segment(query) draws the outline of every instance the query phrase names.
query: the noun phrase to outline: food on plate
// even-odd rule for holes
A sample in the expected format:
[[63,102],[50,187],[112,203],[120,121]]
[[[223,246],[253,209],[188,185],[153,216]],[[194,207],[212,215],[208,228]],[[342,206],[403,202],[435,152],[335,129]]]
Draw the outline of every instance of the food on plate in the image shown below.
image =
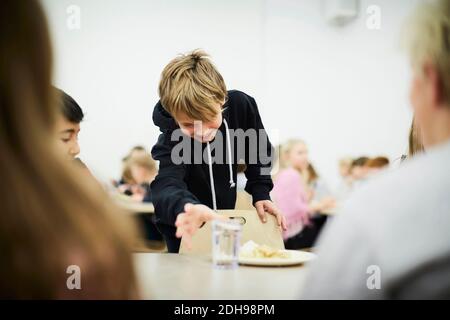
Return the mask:
[[276,249],[266,245],[259,245],[253,241],[248,241],[241,247],[240,252],[240,257],[245,258],[264,258],[273,259],[277,258],[288,259],[291,257],[289,251]]

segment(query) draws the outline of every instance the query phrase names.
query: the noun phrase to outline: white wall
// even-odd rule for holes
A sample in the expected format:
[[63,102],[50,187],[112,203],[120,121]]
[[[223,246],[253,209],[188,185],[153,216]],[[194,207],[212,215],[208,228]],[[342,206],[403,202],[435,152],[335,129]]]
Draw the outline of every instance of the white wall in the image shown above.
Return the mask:
[[[55,84],[73,96],[85,110],[86,117],[80,138],[82,152],[81,157],[96,174],[103,178],[118,177],[120,169],[120,159],[133,145],[142,144],[150,148],[157,138],[158,132],[151,120],[152,109],[157,100],[157,86],[160,73],[165,64],[178,53],[201,47],[210,53],[226,80],[228,87],[242,90],[254,96],[259,104],[264,123],[269,131],[278,130],[280,138],[299,137],[307,141],[313,161],[332,186],[337,182],[337,159],[343,156],[373,155],[384,154],[394,159],[404,152],[411,114],[408,105],[408,68],[406,58],[398,48],[401,23],[416,1],[361,0],[358,19],[345,27],[333,27],[326,24],[321,15],[321,0],[229,0],[225,1],[201,0],[184,1],[180,0],[43,0],[49,18],[55,52]],[[369,30],[366,26],[366,7],[373,4],[378,5],[382,11],[381,30]],[[81,8],[81,30],[70,30],[66,25],[67,7],[73,4]]]

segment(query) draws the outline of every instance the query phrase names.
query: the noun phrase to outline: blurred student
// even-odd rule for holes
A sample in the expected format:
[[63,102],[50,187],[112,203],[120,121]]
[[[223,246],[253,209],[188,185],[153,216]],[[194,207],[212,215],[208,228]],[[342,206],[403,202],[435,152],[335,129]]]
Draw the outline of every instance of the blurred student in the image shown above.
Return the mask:
[[331,198],[332,194],[327,184],[323,178],[319,176],[314,167],[311,163],[308,163],[308,167],[303,176],[306,181],[308,186],[312,193],[312,198],[311,196],[310,202],[319,202]]
[[341,180],[337,187],[335,191],[336,198],[340,201],[346,199],[351,191],[353,182],[353,178],[351,172],[352,165],[353,159],[349,157],[341,158],[338,163],[339,173]]
[[[270,175],[272,148],[264,128],[255,100],[246,94],[237,90],[227,91],[224,80],[205,52],[196,50],[172,60],[163,70],[159,86],[160,101],[156,104],[153,114],[154,124],[160,128],[161,134],[152,151],[153,158],[160,162],[159,173],[151,186],[153,201],[159,222],[158,226],[163,233],[170,252],[178,252],[180,244],[179,237],[184,236],[189,245],[190,238],[205,222],[214,218],[221,218],[212,210],[221,209],[235,209],[236,189],[235,185],[238,160],[237,150],[244,145],[244,141],[233,144],[235,148],[231,151],[230,130],[242,129],[256,132],[258,141],[246,147],[242,156],[247,166],[245,173],[248,180],[245,189],[253,198],[253,204],[262,220],[266,221],[266,212],[276,216],[280,225],[284,225],[283,218],[271,201],[269,194],[273,185]],[[179,144],[187,149],[182,152],[189,155],[188,161],[177,164],[172,153]],[[215,149],[213,164],[210,143],[217,141],[217,134],[222,142],[223,158],[215,155],[220,151]],[[173,141],[172,136],[174,132],[181,135],[177,141]],[[266,154],[269,161],[262,161],[261,154]],[[194,158],[200,158],[200,164],[196,164]],[[185,145],[185,136],[190,146]],[[266,146],[260,149],[263,140]]]
[[368,176],[372,176],[379,173],[379,172],[388,168],[390,163],[389,159],[383,156],[377,156],[379,157],[372,158],[367,161],[366,165],[368,172]]
[[298,249],[312,247],[321,228],[325,222],[325,218],[316,220],[312,218],[318,212],[331,208],[333,203],[326,201],[318,201],[313,204],[310,204],[311,193],[308,192],[307,180],[306,182],[301,173],[307,170],[309,164],[307,147],[303,141],[297,139],[293,139],[286,142],[282,147],[280,158],[283,159],[283,167],[274,180],[274,187],[272,194],[275,202],[285,216],[286,220],[287,230],[283,232],[284,241],[286,249]]
[[[3,0],[0,12],[0,142],[0,175],[2,179],[0,198],[1,207],[0,222],[0,299],[70,299],[74,298],[93,299],[124,299],[138,297],[130,247],[133,237],[128,220],[122,220],[116,207],[111,204],[106,195],[91,178],[80,174],[81,168],[71,165],[61,156],[54,138],[57,131],[56,124],[59,111],[55,101],[55,91],[51,88],[52,54],[46,19],[38,1],[26,0]],[[67,283],[78,285],[67,278],[76,272],[77,266],[81,272],[81,290],[71,290]]]
[[367,172],[367,162],[369,161],[369,157],[363,156],[353,160],[351,166],[350,170],[351,176],[353,181],[358,181],[363,180],[366,178]]
[[[131,177],[134,183],[131,187],[132,192],[131,196],[133,200],[141,202],[152,203],[152,195],[150,185],[156,177],[158,171],[157,168],[156,163],[152,158],[150,154],[139,152],[129,156],[128,163]],[[136,216],[141,227],[142,227],[145,238],[152,241],[163,241],[162,236],[156,225],[156,219],[154,214],[142,213],[138,213]]]
[[129,152],[122,160],[122,171],[121,176],[119,180],[113,180],[112,183],[119,191],[119,192],[130,196],[133,195],[132,186],[137,184],[133,177],[131,171],[130,163],[130,159],[141,156],[150,156],[150,154],[146,151],[145,147],[139,145],[132,148]]
[[341,178],[345,180],[351,176],[351,168],[353,160],[352,158],[348,157],[343,157],[345,158],[341,158],[338,163],[339,169],[339,174]]
[[367,164],[368,160],[369,162],[369,158],[365,156],[363,156],[353,160],[350,171],[351,173],[351,191],[352,193],[355,189],[359,189],[362,185],[364,185],[367,180],[368,171]]
[[132,197],[137,201],[152,202],[151,192],[150,185],[156,177],[158,171],[157,168],[156,163],[152,158],[150,154],[134,155],[128,160],[128,164],[132,181],[134,182],[134,186],[132,186],[133,193]]
[[318,259],[312,263],[308,280],[303,289],[303,298],[337,299],[450,299],[450,172],[449,168],[450,158],[450,0],[426,1],[419,5],[408,24],[408,48],[413,72],[410,97],[415,116],[427,152],[415,157],[395,170],[373,179],[356,192],[324,232],[318,250]]

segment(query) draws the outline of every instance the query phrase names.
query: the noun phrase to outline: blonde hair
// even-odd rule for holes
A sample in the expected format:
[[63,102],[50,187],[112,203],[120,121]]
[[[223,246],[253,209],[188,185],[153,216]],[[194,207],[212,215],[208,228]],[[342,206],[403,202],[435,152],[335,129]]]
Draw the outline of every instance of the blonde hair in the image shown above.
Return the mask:
[[280,155],[279,159],[280,163],[280,168],[283,169],[288,167],[288,156],[291,151],[296,144],[301,144],[306,145],[306,144],[303,140],[299,139],[290,139],[281,145],[280,151]]
[[148,154],[144,154],[140,155],[137,155],[133,157],[131,157],[128,161],[128,165],[131,169],[132,166],[138,166],[147,169],[148,171],[155,172],[157,169],[156,163],[152,157]]
[[226,85],[221,75],[211,61],[208,54],[201,50],[197,49],[189,53],[181,55],[172,60],[164,69],[162,73],[159,85],[159,93],[162,106],[174,117],[183,114],[194,120],[199,120],[208,122],[214,119],[221,110],[216,106],[225,102],[227,95]]
[[417,69],[428,59],[437,69],[442,82],[444,99],[448,104],[450,101],[450,0],[429,0],[420,4],[409,19],[404,30],[406,40],[404,44],[410,56],[413,67]]
[[[134,235],[130,223],[90,176],[63,158],[56,150],[54,127],[57,111],[56,98],[51,87],[52,54],[46,20],[38,1],[23,0],[3,1],[0,13],[0,28],[6,28],[5,35],[0,37],[0,113],[0,174],[2,181],[0,188],[0,250],[1,254],[0,273],[0,298],[52,299],[57,298],[116,298],[123,299],[136,297],[136,283],[131,252],[131,247]],[[82,290],[69,290],[66,284],[69,275],[66,271],[70,265],[78,265],[83,275]],[[13,27],[20,22],[20,28]]]
[[352,165],[353,159],[350,157],[346,157],[339,159],[339,163],[338,161],[339,166],[346,166],[350,167]]

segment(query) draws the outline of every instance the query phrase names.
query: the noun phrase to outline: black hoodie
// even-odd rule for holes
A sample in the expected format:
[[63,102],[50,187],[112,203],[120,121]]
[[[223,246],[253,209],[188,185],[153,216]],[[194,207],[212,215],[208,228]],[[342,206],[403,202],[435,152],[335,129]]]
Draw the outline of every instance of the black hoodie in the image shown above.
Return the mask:
[[[260,200],[270,200],[269,194],[273,186],[272,179],[269,173],[272,163],[272,147],[263,126],[255,100],[251,97],[242,92],[234,90],[228,92],[228,98],[223,110],[223,121],[219,129],[222,134],[222,155],[224,159],[221,164],[214,163],[216,151],[213,153],[213,163],[212,167],[217,207],[219,209],[234,209],[236,200],[236,188],[230,186],[230,182],[236,181],[238,161],[243,161],[248,165],[245,174],[248,180],[245,189],[253,198],[253,203]],[[178,252],[179,242],[175,238],[175,229],[174,225],[178,214],[184,211],[184,205],[188,203],[203,204],[213,209],[213,197],[211,187],[208,162],[203,161],[199,164],[176,164],[171,160],[172,149],[182,140],[171,141],[172,133],[179,128],[172,116],[164,109],[159,101],[153,110],[153,121],[160,129],[161,133],[156,144],[152,149],[152,155],[154,159],[160,161],[159,172],[156,178],[151,185],[151,192],[158,224],[168,243],[169,252]],[[239,151],[238,147],[244,147],[236,141],[233,145],[231,168],[232,172],[232,180],[230,176],[229,154],[226,139],[230,137],[227,133],[225,121],[231,131],[238,129],[255,129],[264,134],[257,136],[257,143],[250,143],[249,139],[245,140],[245,152]],[[204,152],[207,144],[188,138],[192,155],[195,150]],[[215,151],[214,144],[218,139],[216,134],[216,139],[210,143],[211,149]],[[260,139],[265,139],[264,143],[260,144]],[[267,150],[259,150],[259,145]]]

